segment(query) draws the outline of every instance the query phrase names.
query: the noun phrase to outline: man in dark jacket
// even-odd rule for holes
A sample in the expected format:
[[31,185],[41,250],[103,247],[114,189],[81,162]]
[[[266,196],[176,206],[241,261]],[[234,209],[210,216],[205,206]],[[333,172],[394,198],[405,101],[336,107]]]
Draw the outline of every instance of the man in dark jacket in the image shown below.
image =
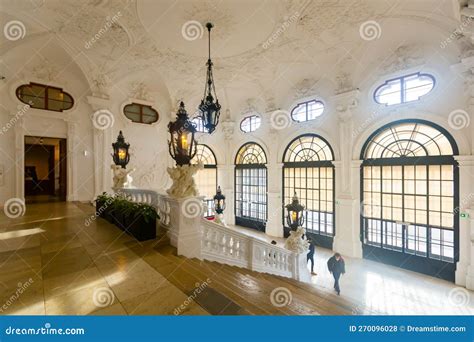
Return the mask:
[[307,255],[307,261],[310,261],[311,263],[311,273],[312,275],[316,275],[316,273],[314,271],[314,257],[315,247],[311,239],[310,238],[308,239],[309,245],[309,251]]
[[327,263],[330,273],[332,273],[335,281],[334,286],[334,288],[338,295],[340,295],[339,279],[341,275],[345,273],[345,264],[344,260],[340,254],[339,253],[335,253],[328,261]]

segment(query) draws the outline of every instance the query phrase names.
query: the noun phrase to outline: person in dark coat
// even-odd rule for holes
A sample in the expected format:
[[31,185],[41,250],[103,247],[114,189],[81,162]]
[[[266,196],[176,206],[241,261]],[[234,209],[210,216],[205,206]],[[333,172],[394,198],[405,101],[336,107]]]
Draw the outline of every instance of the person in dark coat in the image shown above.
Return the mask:
[[338,295],[340,295],[340,291],[339,280],[340,276],[345,273],[345,264],[344,260],[340,254],[336,253],[328,260],[327,265],[330,272],[333,276],[335,281],[334,286],[334,288]]
[[315,247],[311,239],[308,239],[309,245],[309,251],[307,255],[307,261],[310,261],[311,263],[311,274],[316,275],[317,275],[314,271],[314,257]]

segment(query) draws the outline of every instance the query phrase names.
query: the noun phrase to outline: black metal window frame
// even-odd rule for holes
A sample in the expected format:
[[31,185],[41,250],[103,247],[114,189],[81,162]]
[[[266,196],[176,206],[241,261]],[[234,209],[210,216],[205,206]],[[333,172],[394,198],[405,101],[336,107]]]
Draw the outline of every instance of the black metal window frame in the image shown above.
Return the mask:
[[197,132],[203,133],[207,133],[206,129],[205,129],[203,120],[201,116],[196,116],[191,120],[194,124]]
[[[365,182],[371,180],[380,180],[379,191],[373,192],[380,194],[380,205],[371,210],[380,210],[380,218],[367,217],[366,211],[361,207],[361,240],[363,245],[396,252],[390,254],[392,259],[400,261],[399,254],[421,258],[416,260],[412,258],[411,261],[419,266],[410,268],[409,261],[402,267],[454,281],[455,264],[459,259],[459,216],[455,209],[459,207],[459,173],[458,164],[454,158],[458,153],[458,148],[452,136],[443,128],[428,121],[416,119],[408,119],[393,122],[382,127],[374,132],[365,143],[361,153],[360,189],[361,205],[362,207],[369,198],[364,198]],[[390,127],[406,123],[427,125],[437,130],[446,137],[453,151],[453,155],[404,156],[393,158],[375,158],[365,159],[367,148],[374,137]],[[434,195],[432,191],[433,183],[439,181],[441,187],[443,181],[452,182],[452,194],[443,197],[452,198],[453,216],[452,228],[442,226],[442,221],[437,225],[432,224],[430,214],[434,211],[430,206],[431,198],[439,197],[442,201],[442,193]],[[393,207],[393,200],[390,205],[392,210],[400,210],[403,216],[401,220],[387,219],[383,217],[384,203],[384,195],[393,195],[395,192],[384,192],[384,184],[383,167],[391,167],[391,185],[395,181],[401,182],[402,190],[397,190],[403,203],[401,208]],[[407,197],[414,197],[416,202],[418,188],[425,189],[425,194],[419,195],[425,198],[426,209],[423,203],[419,210],[426,213],[426,223],[410,222],[405,222],[405,212],[412,209],[406,202]],[[380,178],[368,178],[363,174],[366,167],[376,168],[380,168]],[[452,166],[452,178],[442,179],[442,166]],[[405,167],[415,168],[414,178],[405,178]],[[426,174],[417,180],[416,171],[417,166],[421,170],[426,167]],[[401,168],[401,179],[393,178],[393,168]],[[440,179],[434,179],[430,174],[439,165]],[[443,255],[443,248],[453,249],[453,257]],[[377,259],[381,259],[381,254],[372,248],[368,248],[369,253],[375,254]],[[416,183],[414,193],[410,184],[408,193],[406,189],[408,182]],[[432,268],[432,264],[438,265],[438,269]],[[415,218],[417,208],[415,203],[414,212]],[[444,212],[439,208],[441,218]],[[448,239],[445,235],[449,235],[453,238]],[[436,254],[434,250],[440,250]],[[407,151],[406,155],[411,155]],[[371,190],[374,185],[370,185]]]
[[[259,144],[254,142],[248,142],[240,147],[235,158],[234,183],[234,210],[236,225],[239,225],[265,232],[268,215],[268,196],[267,192],[268,186],[268,174],[266,164],[267,160],[265,152]],[[255,145],[254,150],[260,150],[258,155],[253,155],[250,159],[244,154],[240,155],[243,150]],[[258,163],[253,163],[249,161],[258,161]],[[254,198],[258,201],[248,200]],[[247,200],[243,200],[245,196]]]
[[[195,156],[191,162],[198,161],[202,161],[203,158],[199,157],[203,155],[202,151],[208,151],[211,156],[211,163],[209,159],[210,158],[206,158],[206,163],[203,164],[204,169],[211,169],[215,170],[215,174],[216,192],[217,192],[218,177],[217,168],[217,159],[214,152],[208,145],[204,144],[197,144],[197,152]],[[214,215],[214,198],[204,198],[203,200],[206,206],[206,210],[203,216],[207,218],[212,218]],[[200,150],[200,146],[202,146],[204,150]]]
[[[150,125],[157,122],[159,119],[159,114],[157,110],[156,110],[150,105],[140,104],[142,103],[131,102],[133,103],[128,104],[123,107],[123,113],[127,119],[134,123],[145,124]],[[135,120],[130,117],[131,115],[129,114],[138,114],[139,116],[139,120]],[[153,115],[144,113],[144,108],[147,108],[153,112]],[[144,121],[144,117],[148,117],[153,118],[153,121],[147,122]],[[130,108],[134,108],[132,107],[138,108],[139,112],[138,113],[131,111],[130,112]]]
[[[282,187],[283,191],[282,204],[283,209],[288,204],[295,190],[299,193],[305,194],[299,197],[301,202],[305,207],[304,215],[305,219],[304,227],[309,235],[313,235],[316,244],[332,249],[332,244],[336,230],[335,213],[336,215],[335,200],[335,167],[332,162],[334,159],[334,153],[329,143],[323,138],[316,134],[303,134],[293,139],[287,146],[283,154]],[[293,177],[295,177],[299,170],[300,176],[304,173],[305,182],[304,180],[305,187],[296,187],[296,177],[293,181],[293,187],[286,186],[289,170],[294,170]],[[328,198],[322,199],[321,195],[323,189],[326,194],[330,189],[332,193],[331,199],[332,205],[331,212],[327,211]],[[311,148],[301,148],[296,154],[293,147],[303,146],[303,138],[311,138]],[[284,209],[282,215],[282,219],[285,235],[288,235],[289,229],[285,218],[287,214]],[[308,210],[308,201],[317,202],[317,211]],[[320,177],[323,168],[327,173],[330,169],[331,177]],[[332,178],[332,189],[328,188],[326,180]],[[326,211],[320,211],[322,202],[325,202]],[[314,170],[318,170],[318,177],[312,177]],[[297,158],[301,158],[305,161],[293,161]],[[307,184],[313,184],[312,188],[308,188]],[[316,220],[314,216],[315,212],[318,215]],[[298,156],[301,152],[304,156]],[[322,187],[322,182],[326,183]],[[299,141],[299,144],[293,145]],[[311,176],[307,175],[311,172]]]
[[[253,114],[245,117],[241,120],[240,125],[240,130],[244,133],[248,133],[253,132],[260,128],[261,124],[261,118],[259,115]],[[244,129],[243,126],[247,126],[247,121],[248,123],[248,130]]]
[[[16,95],[19,100],[23,103],[28,105],[32,108],[52,111],[61,112],[65,110],[70,110],[74,105],[74,98],[70,94],[66,92],[61,88],[43,84],[32,82],[28,84],[24,84],[19,86],[16,90]],[[43,91],[34,95],[30,94],[24,93],[25,89],[31,89],[34,87],[41,88]],[[55,99],[51,97],[50,91],[56,91],[62,95],[63,99],[61,100]],[[54,109],[50,102],[59,103],[63,104],[63,108]],[[32,100],[41,100],[39,104]]]
[[[383,84],[379,85],[374,91],[373,98],[376,103],[388,106],[397,105],[418,101],[422,97],[427,95],[434,90],[436,84],[436,80],[434,76],[430,74],[421,72],[413,73],[386,80]],[[406,87],[406,79],[413,76],[422,77],[429,77],[432,81],[432,86],[430,90],[425,94],[421,96],[417,99],[408,101],[406,99],[407,88]],[[378,94],[382,88],[386,87],[390,83],[396,81],[400,81],[400,102],[392,104],[382,103],[384,102],[379,102],[378,98],[381,96]]]
[[[311,100],[305,101],[297,104],[292,110],[291,113],[291,117],[293,121],[298,123],[303,122],[314,120],[319,117],[324,113],[325,109],[325,103],[320,100],[313,99]],[[322,110],[320,114],[313,117],[310,116],[311,111],[308,109],[309,105],[314,103],[315,104],[319,104],[322,106]],[[294,112],[302,106],[306,107],[305,108],[305,119],[303,120],[297,120],[295,117],[296,113]]]

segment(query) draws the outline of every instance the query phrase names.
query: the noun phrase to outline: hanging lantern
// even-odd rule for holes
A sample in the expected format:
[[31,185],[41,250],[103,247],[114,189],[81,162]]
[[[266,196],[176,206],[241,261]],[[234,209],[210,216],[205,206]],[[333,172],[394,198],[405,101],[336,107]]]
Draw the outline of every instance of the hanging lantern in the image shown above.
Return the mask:
[[197,143],[194,136],[196,132],[196,126],[190,121],[183,102],[181,102],[177,114],[176,121],[168,123],[168,128],[170,133],[169,150],[171,157],[175,160],[177,165],[181,166],[186,165],[190,165],[190,161],[195,155],[197,151]]
[[130,159],[129,150],[130,144],[126,143],[124,137],[122,133],[122,131],[120,131],[116,142],[112,144],[113,149],[114,151],[112,155],[115,165],[118,165],[125,169],[127,164],[128,164]]
[[292,203],[285,206],[288,212],[287,219],[287,223],[292,230],[296,230],[297,228],[302,226],[304,222],[304,215],[303,217],[304,206],[300,204],[296,192],[295,192],[293,197],[292,199]]
[[222,214],[225,209],[226,205],[225,201],[225,197],[222,193],[221,188],[222,187],[218,186],[217,192],[215,196],[214,197],[214,208],[216,213],[218,214]]
[[213,26],[211,23],[207,23],[206,26],[208,30],[208,52],[207,71],[205,89],[203,98],[199,106],[200,116],[203,122],[203,125],[209,134],[213,132],[216,128],[219,120],[221,106],[218,101],[213,78],[213,73],[212,68],[213,64],[211,60],[210,49],[210,33]]

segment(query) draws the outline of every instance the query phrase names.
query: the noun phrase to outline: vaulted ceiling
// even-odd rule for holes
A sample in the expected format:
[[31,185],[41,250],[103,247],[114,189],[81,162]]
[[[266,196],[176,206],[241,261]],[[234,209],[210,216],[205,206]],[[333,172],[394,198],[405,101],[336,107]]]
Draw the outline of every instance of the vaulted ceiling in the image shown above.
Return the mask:
[[[61,69],[76,64],[87,80],[91,92],[106,92],[140,82],[146,84],[151,94],[159,93],[173,103],[183,98],[192,106],[196,106],[203,91],[207,53],[207,34],[204,24],[210,20],[215,26],[212,32],[212,55],[215,66],[215,78],[218,95],[226,110],[241,111],[249,103],[264,109],[288,105],[294,98],[313,92],[326,92],[331,95],[340,88],[363,84],[376,72],[387,72],[395,66],[438,55],[453,62],[460,52],[457,46],[443,50],[440,45],[459,25],[461,3],[456,0],[184,0],[1,0],[2,26],[13,20],[19,20],[25,27],[26,33],[23,38],[12,40],[3,35],[1,40],[2,72],[8,79],[23,71],[9,65],[14,58],[8,56],[28,47],[25,51],[53,61]],[[52,40],[66,53],[60,54],[48,46]],[[58,61],[59,55],[69,56],[71,60]]]

